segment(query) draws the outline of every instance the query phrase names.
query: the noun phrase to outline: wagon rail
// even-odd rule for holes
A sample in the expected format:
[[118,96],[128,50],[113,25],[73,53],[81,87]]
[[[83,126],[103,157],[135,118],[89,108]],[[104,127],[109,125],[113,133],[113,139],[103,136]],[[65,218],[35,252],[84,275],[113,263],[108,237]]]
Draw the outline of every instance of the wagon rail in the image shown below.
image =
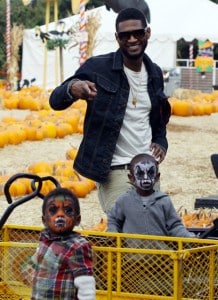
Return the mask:
[[[96,279],[96,300],[135,300],[139,299],[166,300],[218,300],[218,239],[181,238],[157,236],[88,231],[83,230],[79,232],[92,244],[95,256],[94,274]],[[0,234],[0,300],[26,300],[30,298],[31,286],[29,282],[30,274],[24,272],[26,266],[30,257],[34,252],[38,244],[41,227],[4,224],[9,215],[16,206],[31,200],[35,196],[43,198],[41,187],[43,180],[54,180],[46,177],[38,177],[27,176],[31,181],[32,193],[26,197],[14,201],[10,196],[10,186],[15,179],[28,174],[20,174],[10,178],[5,188],[6,199],[10,205],[1,219]],[[54,184],[59,185],[55,180]]]

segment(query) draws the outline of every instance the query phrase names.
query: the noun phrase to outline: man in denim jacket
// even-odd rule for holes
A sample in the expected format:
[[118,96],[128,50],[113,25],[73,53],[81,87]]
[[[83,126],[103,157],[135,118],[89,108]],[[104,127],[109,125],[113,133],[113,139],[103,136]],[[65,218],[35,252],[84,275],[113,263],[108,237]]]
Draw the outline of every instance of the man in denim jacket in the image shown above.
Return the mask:
[[73,76],[64,81],[61,85],[55,88],[50,97],[50,105],[55,110],[63,110],[67,108],[78,99],[83,99],[87,101],[87,110],[84,125],[84,135],[73,167],[81,174],[97,182],[100,203],[104,213],[109,210],[119,195],[126,191],[130,187],[126,180],[130,160],[138,153],[145,153],[152,154],[160,163],[164,160],[168,146],[166,135],[166,126],[170,117],[170,105],[164,93],[163,75],[159,66],[152,62],[150,58],[144,53],[151,32],[144,15],[140,10],[133,8],[127,8],[119,12],[116,21],[116,38],[120,48],[115,52],[89,58],[76,72]]

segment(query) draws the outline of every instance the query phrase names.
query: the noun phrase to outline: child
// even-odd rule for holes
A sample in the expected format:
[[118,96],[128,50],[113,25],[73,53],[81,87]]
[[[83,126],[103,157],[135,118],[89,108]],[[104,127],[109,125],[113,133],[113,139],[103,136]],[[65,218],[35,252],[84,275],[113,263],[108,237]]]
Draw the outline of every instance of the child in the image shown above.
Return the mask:
[[95,280],[93,276],[93,254],[90,246],[86,239],[72,229],[79,224],[81,220],[79,202],[76,196],[70,190],[63,188],[56,188],[45,196],[42,208],[42,220],[45,228],[41,233],[39,247],[31,260],[34,269],[32,287],[32,300],[59,299],[95,300]]
[[144,154],[138,154],[130,161],[130,172],[128,175],[130,182],[135,188],[128,191],[119,197],[114,205],[107,214],[107,231],[152,235],[164,236],[187,237],[192,237],[196,236],[185,228],[172,203],[168,195],[159,191],[154,191],[153,186],[159,179],[158,163],[152,155]]

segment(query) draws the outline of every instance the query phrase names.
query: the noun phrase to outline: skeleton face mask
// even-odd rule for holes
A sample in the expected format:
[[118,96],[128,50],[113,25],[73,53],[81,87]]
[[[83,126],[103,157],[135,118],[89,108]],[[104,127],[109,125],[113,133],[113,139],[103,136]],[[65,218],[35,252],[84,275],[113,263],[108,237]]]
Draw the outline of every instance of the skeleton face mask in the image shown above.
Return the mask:
[[144,161],[140,161],[135,164],[133,170],[134,180],[135,178],[134,185],[139,189],[147,191],[152,189],[155,183],[157,175],[157,171],[158,173],[157,167],[153,161],[147,160],[142,160]]

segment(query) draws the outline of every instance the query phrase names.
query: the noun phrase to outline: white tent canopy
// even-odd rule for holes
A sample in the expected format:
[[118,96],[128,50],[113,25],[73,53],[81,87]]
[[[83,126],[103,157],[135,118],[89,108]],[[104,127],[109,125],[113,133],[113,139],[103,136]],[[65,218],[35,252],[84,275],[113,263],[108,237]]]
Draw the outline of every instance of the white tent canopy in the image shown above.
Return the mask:
[[[187,41],[192,41],[194,38],[202,41],[208,39],[215,43],[218,43],[218,36],[217,32],[218,24],[218,5],[208,0],[146,0],[151,12],[151,35],[146,52],[150,57],[164,69],[170,68],[174,68],[176,64],[176,41],[183,38]],[[33,78],[37,79],[34,83],[42,87],[46,77],[46,87],[51,88],[59,84],[60,79],[57,75],[57,61],[55,57],[55,51],[48,51],[46,61],[45,58],[45,52],[44,45],[41,40],[35,36],[35,29],[30,29],[24,31],[23,48],[22,71],[22,79],[30,80]],[[117,50],[117,43],[114,36],[115,28],[115,21],[117,14],[111,10],[109,11],[103,6],[86,12],[87,15],[92,14],[99,13],[101,17],[101,25],[96,35],[97,45],[93,52],[93,56]],[[64,78],[70,77],[79,66],[79,44],[76,47],[64,49]],[[79,15],[74,15],[63,20],[68,28],[79,23]],[[55,23],[50,23],[48,31],[55,29]],[[45,31],[45,26],[42,26],[42,31]]]

